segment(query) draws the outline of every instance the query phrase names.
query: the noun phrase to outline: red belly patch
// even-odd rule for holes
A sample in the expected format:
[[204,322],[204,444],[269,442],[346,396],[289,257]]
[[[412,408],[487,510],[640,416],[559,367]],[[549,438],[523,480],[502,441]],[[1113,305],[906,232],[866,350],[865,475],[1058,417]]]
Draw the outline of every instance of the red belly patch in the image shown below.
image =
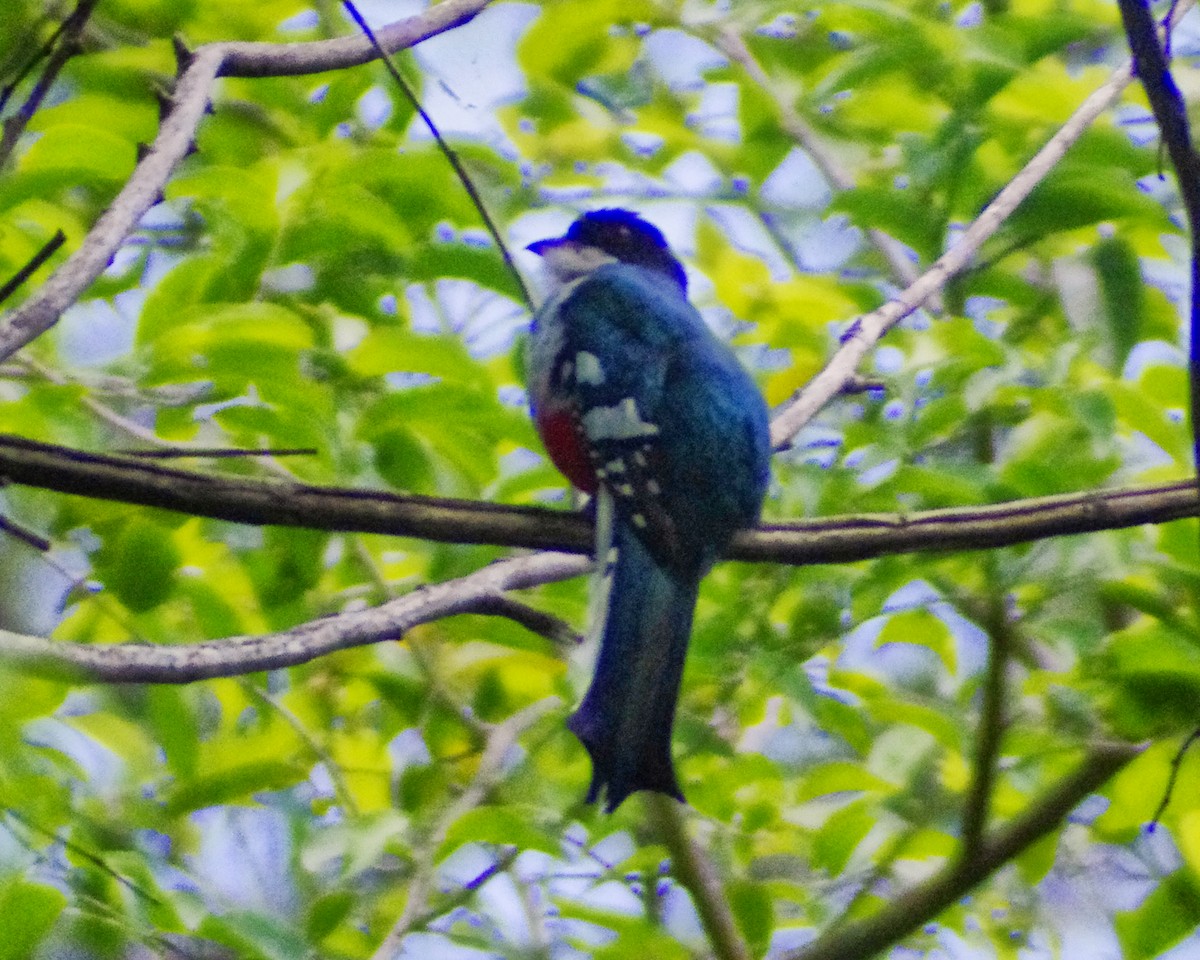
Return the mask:
[[537,420],[537,429],[553,463],[575,487],[588,494],[593,494],[597,487],[597,477],[576,417],[569,412],[541,413]]

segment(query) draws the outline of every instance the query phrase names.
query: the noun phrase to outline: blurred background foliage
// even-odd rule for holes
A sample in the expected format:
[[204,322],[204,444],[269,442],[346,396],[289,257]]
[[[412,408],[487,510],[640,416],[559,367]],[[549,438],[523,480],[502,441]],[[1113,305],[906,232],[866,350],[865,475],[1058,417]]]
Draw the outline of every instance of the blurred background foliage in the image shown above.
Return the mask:
[[[636,798],[610,817],[582,804],[589,764],[563,721],[585,685],[589,660],[504,619],[464,616],[423,626],[399,643],[337,654],[285,672],[175,687],[73,687],[0,669],[0,958],[369,957],[399,923],[404,957],[668,958],[711,955],[692,903]],[[894,950],[894,957],[1194,957],[1200,896],[1200,758],[1186,758],[1160,828],[1147,830],[1181,740],[1198,721],[1200,572],[1194,521],[973,553],[898,556],[834,567],[720,566],[702,595],[674,740],[692,829],[717,866],[739,929],[754,956],[784,956],[836,917],[866,915],[954,854],[977,738],[981,684],[997,607],[1013,648],[995,817],[1015,816],[1100,737],[1153,740],[1152,747],[1049,837]],[[552,1],[496,3],[473,22],[397,58],[517,250],[594,206],[630,206],[660,225],[687,262],[694,300],[781,405],[820,368],[855,315],[877,306],[933,261],[1126,55],[1115,6],[1094,0]],[[527,307],[461,185],[378,63],[325,75],[220,81],[193,153],[103,276],[53,329],[0,369],[0,422],[7,433],[99,451],[172,445],[316,449],[315,455],[195,463],[207,470],[518,503],[568,502],[525,417],[520,357]],[[1180,312],[1187,257],[1173,181],[1160,177],[1154,127],[1138,89],[1092,126],[932,309],[912,314],[873,355],[869,390],[837,399],[775,459],[770,518],[929,509],[1182,478],[1190,473]],[[232,524],[7,486],[4,515],[53,539],[49,555],[0,539],[0,617],[5,628],[77,641],[176,644],[287,627],[471,572],[504,550]],[[176,69],[171,39],[305,41],[354,31],[331,0],[100,0],[72,57],[0,172],[0,278],[12,275],[59,229],[73,250],[131,172]],[[7,0],[0,7],[0,78],[9,83],[72,8],[68,3]],[[583,627],[587,587],[580,580],[528,592],[527,601]],[[1185,92],[1196,89],[1197,19],[1189,15],[1172,46]],[[361,6],[378,25],[418,9],[383,0]],[[496,764],[483,753],[500,730],[517,738]],[[3,116],[12,117],[38,76],[18,81]]]

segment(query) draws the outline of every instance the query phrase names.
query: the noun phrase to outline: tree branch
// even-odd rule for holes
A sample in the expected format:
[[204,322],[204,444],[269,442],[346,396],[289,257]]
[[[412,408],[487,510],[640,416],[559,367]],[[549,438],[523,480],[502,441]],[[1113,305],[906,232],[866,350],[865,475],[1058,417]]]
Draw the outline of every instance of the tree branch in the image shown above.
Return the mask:
[[[1127,63],[1115,71],[1108,81],[1088,96],[1076,111],[1026,165],[999,193],[947,252],[925,273],[898,296],[874,311],[861,317],[851,325],[840,348],[826,365],[773,420],[771,435],[775,447],[782,447],[838,393],[869,351],[889,329],[943,289],[948,280],[966,267],[982,246],[1056,165],[1094,120],[1113,105],[1132,78],[1132,63]],[[1174,22],[1185,12],[1181,3]]]
[[995,571],[992,563],[992,587],[986,618],[989,639],[987,668],[983,683],[983,698],[975,741],[972,775],[962,817],[960,861],[971,862],[980,854],[994,787],[1000,744],[1006,720],[1005,715],[1008,661],[1012,648],[1012,629],[1005,606],[1005,599],[995,581]]
[[[96,454],[0,434],[0,477],[10,482],[71,494],[154,507],[240,523],[416,537],[435,541],[589,553],[593,546],[590,522],[583,514],[545,508],[227,477],[170,467],[136,458]],[[1182,483],[1053,496],[980,507],[945,509],[909,514],[869,514],[769,523],[737,535],[727,555],[728,559],[800,565],[847,562],[906,552],[986,549],[1025,543],[1051,537],[1158,523],[1200,515],[1200,497],[1193,483]]]
[[683,815],[683,805],[663,794],[647,793],[644,800],[645,808],[654,826],[656,834],[671,854],[671,872],[690,894],[717,960],[750,960],[751,954],[739,931],[718,873],[700,846],[688,836]]
[[[120,246],[159,197],[176,166],[189,152],[199,125],[207,109],[214,82],[220,76],[259,77],[310,74],[362,64],[378,56],[368,39],[355,36],[332,40],[281,44],[248,42],[210,43],[182,56],[181,72],[159,133],[118,195],[93,227],[81,245],[45,283],[0,325],[0,363],[55,324],[60,316],[106,268]],[[377,32],[380,45],[390,52],[403,49],[469,21],[489,4],[491,0],[448,0],[416,16],[390,25]]]
[[1104,743],[1092,747],[1076,770],[1050,788],[1017,819],[985,836],[975,857],[951,864],[926,881],[908,890],[873,916],[843,925],[800,949],[786,954],[783,960],[866,960],[914,932],[964,895],[971,889],[1051,831],[1079,803],[1142,752],[1143,747],[1124,743]]
[[168,646],[129,643],[102,645],[61,642],[0,630],[0,661],[31,672],[61,677],[77,682],[182,684],[217,677],[228,677],[298,665],[338,650],[398,639],[417,625],[457,614],[478,612],[479,604],[503,591],[528,587],[578,576],[591,568],[589,559],[546,553],[498,562],[460,579],[422,588],[378,607],[321,618],[288,630],[257,636],[243,636],[186,645]]
[[1133,57],[1134,71],[1141,81],[1175,170],[1187,218],[1191,244],[1189,312],[1190,345],[1189,352],[1191,416],[1194,464],[1200,469],[1200,244],[1197,232],[1200,227],[1200,157],[1193,148],[1186,105],[1170,71],[1147,0],[1117,0]]

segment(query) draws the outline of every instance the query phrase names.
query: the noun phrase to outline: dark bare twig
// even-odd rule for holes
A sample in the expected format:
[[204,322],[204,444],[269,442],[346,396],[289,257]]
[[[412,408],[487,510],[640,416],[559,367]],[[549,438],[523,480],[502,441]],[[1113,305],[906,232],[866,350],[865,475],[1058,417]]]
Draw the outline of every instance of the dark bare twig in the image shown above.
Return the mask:
[[1171,763],[1169,777],[1159,804],[1149,824],[1149,830],[1154,830],[1167,807],[1171,798],[1182,762],[1187,752],[1193,744],[1200,740],[1200,728],[1196,728],[1185,740],[1176,753]]
[[962,835],[959,859],[965,862],[974,859],[980,851],[990,809],[995,782],[1000,744],[1005,724],[1006,678],[1009,657],[1013,646],[1012,628],[1003,597],[996,582],[994,562],[991,571],[992,591],[988,601],[986,620],[989,641],[987,666],[983,689],[983,700],[978,723],[971,781],[962,816]]
[[5,807],[0,812],[10,817],[32,833],[40,834],[54,843],[59,844],[75,856],[90,863],[97,869],[123,886],[133,894],[147,903],[161,905],[162,901],[151,892],[112,868],[103,858],[55,831],[43,826],[11,807]]
[[0,288],[0,305],[14,293],[62,246],[66,239],[65,235],[61,230],[57,230],[52,238],[44,244],[40,250]]
[[343,0],[343,5],[375,49],[387,70],[405,97],[427,126],[441,151],[479,213],[487,230],[497,245],[507,268],[518,286],[526,306],[532,309],[532,299],[521,274],[512,258],[509,250],[474,183],[455,151],[445,139],[431,117],[426,111],[410,85],[404,79],[388,53],[383,49],[374,33],[351,0]]
[[7,108],[9,101],[19,86],[40,62],[47,57],[57,42],[65,26],[65,21],[56,26],[51,35],[33,55],[17,71],[13,79],[0,90],[0,112]]
[[98,0],[79,0],[75,9],[64,22],[52,39],[46,64],[31,93],[16,113],[3,122],[3,131],[0,135],[0,168],[4,167],[19,138],[34,115],[66,62],[78,52],[79,38]]
[[1189,359],[1193,465],[1200,467],[1200,239],[1196,236],[1200,225],[1200,158],[1193,146],[1186,106],[1172,75],[1147,0],[1117,0],[1131,49],[1135,72],[1143,85],[1175,171],[1188,222],[1191,244],[1189,311],[1190,338]]
[[49,551],[52,546],[49,540],[19,525],[0,514],[0,530],[21,541],[38,551],[44,553]]
[[585,638],[572,628],[570,624],[558,617],[501,594],[481,598],[473,610],[463,611],[506,618],[524,627],[531,632],[548,639],[557,646],[568,648],[579,645]]
[[119,455],[152,460],[161,460],[187,458],[202,458],[223,459],[246,458],[265,456],[281,457],[294,456],[315,456],[320,452],[315,448],[277,448],[254,449],[210,448],[198,447],[182,449],[124,449],[113,451]]

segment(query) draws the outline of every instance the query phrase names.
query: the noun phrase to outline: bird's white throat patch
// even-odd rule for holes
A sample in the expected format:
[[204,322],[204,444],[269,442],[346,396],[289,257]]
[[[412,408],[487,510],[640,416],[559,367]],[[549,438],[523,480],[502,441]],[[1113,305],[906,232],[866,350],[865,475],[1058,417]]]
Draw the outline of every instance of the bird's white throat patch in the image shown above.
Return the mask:
[[570,241],[564,241],[545,248],[540,253],[550,277],[559,284],[565,284],[585,276],[605,265],[618,262],[616,258],[598,248]]

